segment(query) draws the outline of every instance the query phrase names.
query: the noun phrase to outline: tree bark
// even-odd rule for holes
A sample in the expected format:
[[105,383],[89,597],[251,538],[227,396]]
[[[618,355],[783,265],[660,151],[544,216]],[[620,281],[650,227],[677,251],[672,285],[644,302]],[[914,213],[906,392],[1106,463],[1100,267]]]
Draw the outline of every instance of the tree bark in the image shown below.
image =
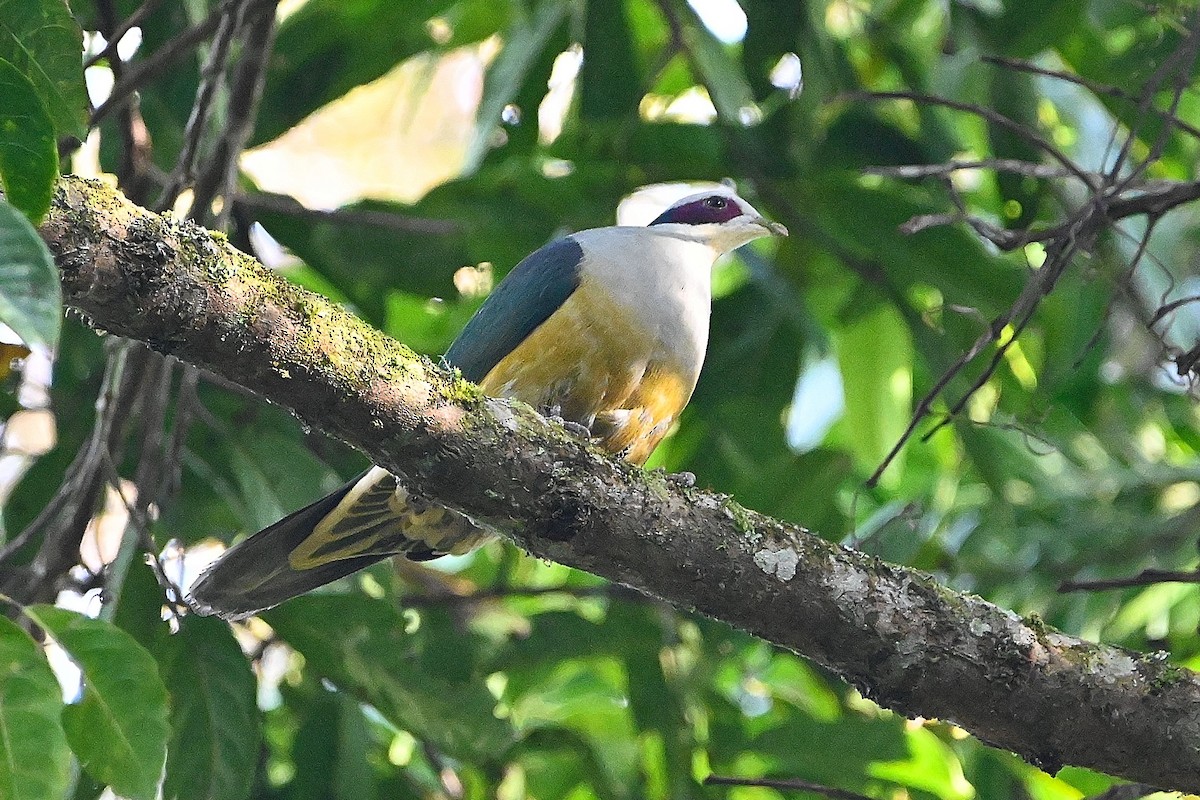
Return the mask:
[[141,209],[100,183],[65,177],[41,232],[60,266],[65,300],[99,329],[143,341],[164,353],[201,365],[291,410],[304,423],[342,439],[401,476],[415,491],[490,523],[529,553],[588,571],[739,627],[835,671],[871,699],[900,713],[945,719],[1052,772],[1064,764],[1083,766],[1168,789],[1200,792],[1200,678],[1155,656],[1082,641],[974,597],[955,592],[916,571],[880,561],[749,510],[720,494],[690,488],[668,476],[615,462],[520,404],[484,397],[477,388],[376,331],[334,304],[284,282],[218,235]]

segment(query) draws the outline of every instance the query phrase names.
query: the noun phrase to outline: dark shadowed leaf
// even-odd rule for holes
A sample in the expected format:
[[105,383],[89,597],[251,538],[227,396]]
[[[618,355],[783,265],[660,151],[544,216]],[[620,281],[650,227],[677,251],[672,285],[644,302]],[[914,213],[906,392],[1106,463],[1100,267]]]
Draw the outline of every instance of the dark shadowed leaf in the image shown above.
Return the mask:
[[260,737],[255,675],[228,625],[218,619],[186,616],[179,631],[162,642],[158,654],[162,675],[173,700],[170,713],[171,735],[163,790],[164,796],[186,800],[240,800],[248,796],[259,757]]
[[292,784],[295,800],[370,800],[374,795],[374,777],[368,759],[370,736],[361,705],[347,694],[318,689],[303,718],[293,744],[293,760],[296,765],[296,776]]
[[635,58],[625,0],[590,0],[587,4],[584,41],[585,56],[580,73],[580,114],[584,120],[593,120],[634,116],[643,91]]
[[308,666],[346,691],[371,704],[396,725],[436,745],[440,749],[463,758],[488,759],[503,751],[514,738],[508,723],[495,717],[495,701],[485,686],[482,675],[447,676],[444,671],[423,669],[420,636],[405,633],[406,623],[390,604],[361,595],[314,595],[296,599],[262,615],[282,638],[305,657]]

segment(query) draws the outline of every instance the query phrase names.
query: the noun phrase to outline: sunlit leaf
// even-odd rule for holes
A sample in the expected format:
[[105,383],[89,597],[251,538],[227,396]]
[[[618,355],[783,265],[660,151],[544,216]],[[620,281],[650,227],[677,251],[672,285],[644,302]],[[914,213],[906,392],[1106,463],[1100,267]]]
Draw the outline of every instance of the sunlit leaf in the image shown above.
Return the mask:
[[[844,386],[845,412],[841,425],[841,442],[859,458],[860,468],[870,475],[904,432],[912,401],[912,349],[904,323],[894,315],[882,310],[846,326],[837,336],[837,356]],[[891,469],[902,469],[902,458]]]
[[339,97],[356,86],[378,78],[405,59],[426,51],[438,51],[478,41],[502,29],[513,12],[511,0],[416,0],[400,3],[383,0],[312,0],[288,15],[281,26],[276,47],[289,57],[273,60],[266,84],[256,141],[264,141],[279,135],[320,106]]

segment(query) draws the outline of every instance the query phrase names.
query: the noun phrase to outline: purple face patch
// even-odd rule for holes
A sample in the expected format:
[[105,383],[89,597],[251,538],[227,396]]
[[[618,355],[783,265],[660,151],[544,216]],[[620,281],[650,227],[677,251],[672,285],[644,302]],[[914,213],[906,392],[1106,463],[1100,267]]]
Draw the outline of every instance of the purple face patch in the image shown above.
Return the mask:
[[701,224],[726,222],[739,216],[744,213],[737,201],[723,195],[711,195],[666,210],[650,224],[676,223],[697,225]]

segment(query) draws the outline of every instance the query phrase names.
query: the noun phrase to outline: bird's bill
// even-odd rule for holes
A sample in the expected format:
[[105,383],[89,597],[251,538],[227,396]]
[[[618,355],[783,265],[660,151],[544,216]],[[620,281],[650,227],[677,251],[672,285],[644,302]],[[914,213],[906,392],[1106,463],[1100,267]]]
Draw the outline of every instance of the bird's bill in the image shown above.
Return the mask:
[[764,218],[760,218],[755,221],[772,235],[785,237],[789,236],[789,232],[786,226],[780,223]]

